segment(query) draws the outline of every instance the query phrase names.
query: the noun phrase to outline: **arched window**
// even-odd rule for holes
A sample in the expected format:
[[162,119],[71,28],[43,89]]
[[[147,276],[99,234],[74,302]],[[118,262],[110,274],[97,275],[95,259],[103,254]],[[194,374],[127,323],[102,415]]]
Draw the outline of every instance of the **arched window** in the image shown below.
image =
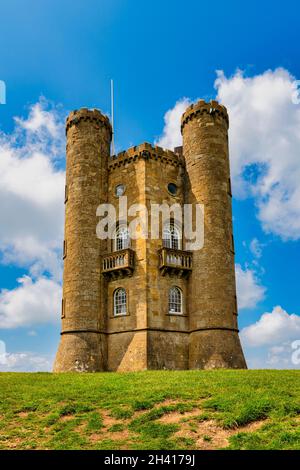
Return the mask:
[[114,251],[117,251],[122,250],[128,248],[130,243],[129,230],[127,226],[121,225],[119,226],[118,226],[115,232],[114,241],[114,248],[113,246]]
[[175,249],[176,250],[181,249],[181,237],[180,232],[173,222],[172,221],[168,223],[164,226],[163,233],[163,246],[167,248]]
[[170,288],[169,293],[169,313],[172,314],[181,314],[183,313],[182,298],[182,293],[181,289],[175,286]]
[[114,314],[115,316],[126,315],[127,311],[127,297],[126,290],[123,288],[118,288],[114,293]]

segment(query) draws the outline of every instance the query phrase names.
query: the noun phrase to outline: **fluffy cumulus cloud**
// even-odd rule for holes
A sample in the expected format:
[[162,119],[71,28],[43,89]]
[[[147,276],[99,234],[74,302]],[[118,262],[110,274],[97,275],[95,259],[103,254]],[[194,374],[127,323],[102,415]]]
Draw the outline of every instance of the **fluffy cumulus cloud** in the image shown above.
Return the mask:
[[61,133],[63,129],[63,123],[59,116],[57,108],[50,111],[47,109],[49,104],[42,96],[40,101],[31,106],[28,117],[27,119],[16,117],[15,122],[22,128],[29,131],[29,135],[26,136],[31,138],[29,139],[35,141],[37,137],[44,147],[45,143],[46,142],[42,142],[41,136],[46,138],[49,142],[48,135],[57,140],[52,141],[54,145],[53,148],[57,145],[57,141],[61,139]]
[[235,195],[243,197],[250,196],[255,198],[258,211],[258,217],[265,231],[274,233],[282,238],[295,240],[300,238],[300,161],[299,157],[300,139],[300,107],[295,88],[296,80],[287,70],[280,68],[273,71],[269,70],[261,74],[248,78],[241,71],[237,71],[232,77],[227,78],[223,72],[218,72],[218,77],[215,83],[218,94],[217,99],[227,107],[230,115],[230,136],[231,168]]
[[63,155],[64,139],[62,110],[50,105],[44,98],[29,109],[28,118],[15,118],[15,128],[11,134],[0,133],[0,197],[3,202],[0,206],[0,260],[2,264],[10,264],[28,269],[28,275],[19,280],[19,286],[10,291],[4,290],[0,291],[0,327],[8,328],[52,321],[54,314],[58,314],[59,309],[58,304],[62,266],[61,261],[61,254],[63,235],[63,214],[64,172],[61,168],[60,159]]
[[180,127],[181,121],[181,117],[187,107],[191,104],[191,100],[187,98],[182,98],[176,102],[174,107],[167,111],[164,117],[164,127],[163,132],[160,138],[156,142],[156,144],[164,148],[173,150],[176,147],[182,145],[182,139]]
[[[230,149],[231,167],[234,195],[240,197],[253,197],[257,206],[257,215],[265,232],[270,232],[279,236],[284,240],[289,239],[295,240],[300,238],[300,187],[298,183],[300,179],[300,161],[299,157],[300,139],[300,101],[297,92],[297,83],[294,77],[286,70],[282,68],[274,69],[252,77],[246,77],[242,71],[237,71],[232,77],[226,77],[222,71],[217,72],[217,78],[215,82],[217,93],[217,99],[228,108],[230,119]],[[190,104],[191,100],[187,98],[182,98],[165,115],[165,125],[162,135],[157,143],[163,147],[172,148],[181,144],[180,125],[180,118],[186,107]]]
[[19,286],[12,290],[0,290],[0,328],[16,328],[22,326],[27,326],[40,324],[57,322],[59,318],[61,291],[60,284],[51,279],[43,277],[33,280],[28,276],[24,276],[18,280]]
[[258,277],[257,276],[256,271],[250,268],[245,268],[243,269],[241,265],[237,264],[235,270],[236,274],[237,292],[238,305],[239,309],[253,308],[264,298],[266,289],[262,286]]
[[0,340],[0,372],[31,372],[50,371],[52,367],[53,361],[53,357],[42,355],[40,355],[30,352],[10,353],[6,351],[6,346],[4,342]]
[[296,314],[290,314],[284,310],[281,306],[275,306],[272,311],[264,313],[257,322],[246,327],[241,332],[241,339],[252,367],[281,368],[300,368],[300,316]]
[[247,327],[242,330],[242,336],[246,344],[250,346],[255,346],[272,345],[289,340],[293,340],[300,339],[300,316],[295,314],[288,314],[281,306],[275,306],[270,314],[267,312],[263,314],[257,322]]
[[30,109],[28,120],[16,119],[16,127],[12,134],[0,134],[0,199],[5,202],[0,205],[0,248],[2,256],[2,262],[13,263],[29,268],[35,276],[47,270],[56,278],[60,277],[61,269],[59,260],[63,233],[63,207],[64,171],[58,169],[57,159],[62,150],[63,134],[60,113],[55,109],[45,110],[47,103],[42,100]]
[[263,251],[263,249],[265,245],[258,240],[257,238],[253,238],[250,243],[249,247],[251,252],[256,259],[257,259],[261,258]]

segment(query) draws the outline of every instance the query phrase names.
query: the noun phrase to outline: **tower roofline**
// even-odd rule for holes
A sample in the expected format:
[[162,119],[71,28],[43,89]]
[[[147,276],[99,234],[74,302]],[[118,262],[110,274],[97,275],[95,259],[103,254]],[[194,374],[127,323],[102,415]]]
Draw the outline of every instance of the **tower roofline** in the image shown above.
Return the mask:
[[172,164],[176,166],[184,166],[185,164],[183,157],[180,154],[168,149],[163,149],[161,146],[153,145],[147,142],[144,142],[136,146],[133,146],[126,150],[121,152],[116,155],[112,156],[109,161],[109,170],[120,166],[137,160],[142,158],[146,160],[150,159],[155,160],[163,161],[166,163]]
[[106,126],[112,136],[112,127],[109,119],[107,115],[102,114],[100,110],[96,109],[81,108],[78,110],[72,110],[66,120],[66,133],[69,129],[69,128],[75,124],[77,124],[81,121],[89,121],[98,124]]
[[183,128],[188,121],[194,117],[198,115],[206,113],[209,114],[213,114],[221,116],[225,119],[228,127],[229,125],[229,120],[227,110],[225,106],[220,104],[216,100],[212,100],[209,102],[204,101],[206,100],[201,99],[196,103],[189,106],[183,114],[181,120],[181,133]]

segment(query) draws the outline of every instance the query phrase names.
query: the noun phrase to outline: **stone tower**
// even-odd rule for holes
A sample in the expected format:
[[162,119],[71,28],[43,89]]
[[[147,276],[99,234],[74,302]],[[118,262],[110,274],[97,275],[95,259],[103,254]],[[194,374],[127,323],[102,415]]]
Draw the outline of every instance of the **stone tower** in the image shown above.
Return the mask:
[[[131,148],[110,158],[111,127],[107,118],[98,111],[83,109],[71,113],[67,120],[67,149],[66,206],[64,252],[64,280],[62,310],[62,335],[54,367],[54,371],[123,371],[153,369],[242,368],[246,367],[238,335],[231,206],[230,175],[228,152],[228,117],[226,109],[215,102],[207,103],[201,101],[187,109],[182,118],[183,146],[172,151],[145,143]],[[161,226],[158,238],[151,237],[151,221],[147,230],[147,237],[129,238],[127,231],[128,221],[123,221],[119,211],[119,197],[127,195],[127,205],[139,204],[149,211],[153,205],[199,203],[204,205],[204,247],[195,251],[186,251],[185,234],[178,229],[173,215],[166,227]],[[103,202],[112,204],[117,212],[117,223],[111,239],[101,241],[96,236],[96,208]]]
[[67,145],[66,160],[65,215],[64,268],[62,310],[62,326],[61,339],[54,366],[54,371],[100,371],[106,369],[107,348],[105,331],[106,321],[104,314],[105,292],[104,280],[101,276],[101,256],[106,250],[106,244],[95,236],[95,217],[97,206],[107,200],[108,168],[108,159],[110,155],[111,127],[108,119],[96,110],[81,109],[70,114],[66,124]]
[[190,203],[200,203],[204,205],[204,245],[202,249],[193,252],[193,268],[189,283],[189,306],[190,328],[189,357],[189,368],[245,368],[246,366],[238,335],[237,322],[237,306],[234,261],[234,246],[232,226],[231,194],[230,173],[228,147],[228,116],[226,108],[215,101],[208,103],[201,100],[196,104],[190,106],[182,116],[183,149],[188,180],[188,199]]

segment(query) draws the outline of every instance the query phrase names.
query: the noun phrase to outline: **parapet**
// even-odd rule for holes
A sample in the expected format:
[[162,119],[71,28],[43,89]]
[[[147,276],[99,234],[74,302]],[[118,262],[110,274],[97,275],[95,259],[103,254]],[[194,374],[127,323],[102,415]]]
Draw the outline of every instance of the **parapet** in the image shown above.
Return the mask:
[[82,109],[72,111],[67,118],[66,123],[66,133],[70,127],[82,121],[89,121],[95,123],[99,125],[106,126],[112,136],[112,128],[108,117],[100,112],[100,110],[96,109],[80,108]]
[[132,147],[125,151],[121,152],[116,155],[111,157],[109,160],[108,168],[110,170],[135,161],[139,159],[154,160],[162,162],[176,166],[180,166],[184,167],[185,163],[184,159],[181,155],[170,150],[163,149],[162,147],[157,146],[153,146],[149,143],[145,142],[141,144],[133,147]]
[[224,118],[228,127],[229,123],[229,119],[226,107],[220,104],[216,100],[211,100],[209,103],[204,100],[199,100],[198,102],[189,106],[186,110],[182,116],[181,121],[181,133],[185,124],[194,117],[198,115],[204,114],[208,114],[220,116]]

